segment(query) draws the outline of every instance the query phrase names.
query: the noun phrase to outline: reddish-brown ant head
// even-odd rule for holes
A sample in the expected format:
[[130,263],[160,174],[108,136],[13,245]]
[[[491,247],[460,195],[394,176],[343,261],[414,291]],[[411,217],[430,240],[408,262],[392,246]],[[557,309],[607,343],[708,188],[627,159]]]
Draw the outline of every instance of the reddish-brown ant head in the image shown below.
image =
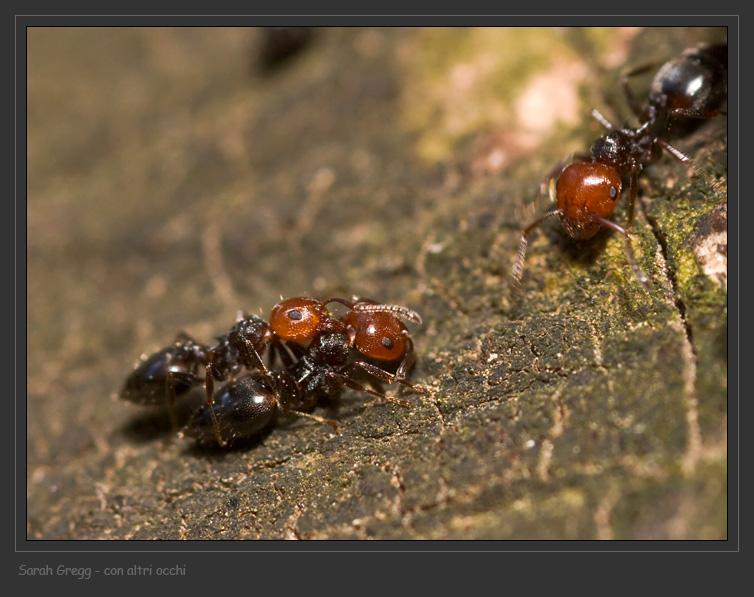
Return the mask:
[[389,312],[353,310],[344,317],[344,321],[353,338],[353,346],[365,356],[384,361],[393,361],[403,356],[406,350],[407,337],[408,331],[398,318]]
[[330,328],[335,321],[323,303],[315,299],[303,297],[298,297],[282,301],[273,307],[270,318],[270,326],[272,330],[280,339],[300,343],[305,343],[311,340],[320,332]]
[[598,232],[602,225],[591,216],[608,218],[614,210],[621,193],[622,184],[620,175],[612,167],[598,163],[577,162],[569,165],[561,174],[557,182],[557,207],[560,212],[564,228],[571,238],[582,240],[590,239]]

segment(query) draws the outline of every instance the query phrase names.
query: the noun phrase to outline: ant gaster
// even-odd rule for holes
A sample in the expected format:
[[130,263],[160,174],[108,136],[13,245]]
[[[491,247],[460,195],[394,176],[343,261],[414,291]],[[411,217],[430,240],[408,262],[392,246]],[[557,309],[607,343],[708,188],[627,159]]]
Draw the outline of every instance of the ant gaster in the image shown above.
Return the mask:
[[[222,446],[232,439],[251,435],[269,425],[277,412],[307,417],[338,429],[337,424],[309,413],[323,396],[333,396],[343,385],[407,406],[406,402],[387,397],[358,383],[352,375],[360,370],[381,381],[398,382],[416,391],[404,378],[413,360],[413,343],[407,330],[397,317],[421,323],[419,315],[403,306],[381,304],[365,299],[348,300],[335,298],[322,302],[310,298],[300,297],[282,301],[273,308],[269,324],[255,317],[244,318],[213,348],[208,348],[182,336],[175,346],[163,349],[142,362],[128,378],[121,394],[123,398],[144,404],[158,404],[166,396],[173,424],[176,429],[173,405],[176,396],[185,393],[192,385],[202,382],[198,372],[201,365],[206,363],[205,383],[207,403],[196,411],[184,430],[184,434],[202,441],[215,440]],[[281,357],[284,367],[279,370],[265,368],[260,356],[266,346],[270,346],[272,367],[274,349]],[[351,352],[384,362],[401,361],[395,374],[360,359],[351,360]],[[254,372],[231,382],[213,395],[213,377],[219,380],[236,373],[244,367]],[[333,317],[326,306],[333,302],[344,304],[350,311],[342,318]],[[295,363],[288,350],[298,359]]]
[[[631,240],[634,207],[637,194],[638,178],[644,167],[660,157],[663,149],[681,161],[690,164],[699,171],[704,171],[687,156],[669,144],[666,139],[688,131],[694,126],[723,112],[719,109],[726,96],[727,44],[699,45],[685,51],[681,56],[666,63],[659,69],[651,84],[646,107],[642,108],[628,86],[629,77],[649,71],[654,65],[644,65],[625,74],[621,83],[630,108],[641,122],[639,128],[615,127],[595,109],[592,115],[609,131],[593,143],[590,156],[577,156],[579,161],[566,160],[547,177],[547,185],[558,206],[524,229],[512,275],[514,297],[520,284],[529,235],[535,229],[554,217],[559,217],[566,233],[575,240],[586,240],[593,237],[603,227],[624,235],[627,260],[638,281],[646,288],[650,288],[649,278],[635,261]],[[624,179],[629,180],[628,221],[626,229],[609,219],[620,196]]]
[[[213,348],[199,343],[182,333],[178,337],[175,344],[159,351],[141,361],[127,378],[121,392],[121,398],[140,404],[151,405],[167,404],[173,429],[178,429],[174,406],[176,398],[186,394],[193,386],[204,383],[207,405],[212,403],[214,391],[214,380],[223,381],[236,374],[242,369],[267,371],[260,355],[275,339],[268,323],[254,316],[240,318],[227,334],[218,337],[218,342]],[[213,424],[219,431],[219,424],[213,414]]]

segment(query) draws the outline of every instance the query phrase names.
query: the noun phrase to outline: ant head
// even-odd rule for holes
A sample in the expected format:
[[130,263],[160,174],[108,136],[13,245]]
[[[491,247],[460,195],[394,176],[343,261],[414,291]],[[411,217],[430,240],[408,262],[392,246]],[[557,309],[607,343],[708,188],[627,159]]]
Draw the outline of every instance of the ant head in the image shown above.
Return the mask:
[[318,300],[304,297],[298,297],[282,301],[273,307],[270,318],[270,326],[273,332],[281,339],[298,343],[305,343],[311,340],[320,332],[336,327],[338,322],[331,315],[324,304]]
[[392,314],[383,312],[371,312],[351,311],[344,319],[347,327],[352,337],[352,342],[355,348],[362,354],[379,360],[390,361],[396,360],[404,354],[406,347],[406,337],[408,332],[403,324]]
[[583,240],[593,237],[599,230],[601,226],[593,217],[608,218],[614,210],[620,195],[622,184],[621,177],[615,169],[605,164],[578,162],[569,165],[561,174],[557,183],[557,204],[564,228],[572,238]]
[[367,300],[360,300],[353,304],[352,310],[344,318],[353,346],[364,355],[378,360],[391,361],[398,359],[406,353],[410,339],[409,332],[400,320],[398,316],[421,323],[421,317],[415,312],[402,306],[377,304]]

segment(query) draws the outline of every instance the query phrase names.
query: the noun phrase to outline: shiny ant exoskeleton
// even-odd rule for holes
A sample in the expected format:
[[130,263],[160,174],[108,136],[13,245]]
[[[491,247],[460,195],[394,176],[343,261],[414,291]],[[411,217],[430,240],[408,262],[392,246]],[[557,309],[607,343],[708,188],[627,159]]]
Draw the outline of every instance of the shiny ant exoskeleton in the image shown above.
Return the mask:
[[[181,335],[175,345],[159,351],[139,364],[127,379],[121,394],[122,398],[142,404],[160,404],[164,399],[169,409],[173,426],[177,430],[174,403],[177,396],[184,394],[194,385],[205,382],[206,404],[198,409],[184,429],[184,434],[203,442],[213,440],[222,446],[232,439],[247,437],[268,426],[276,414],[304,416],[338,429],[337,423],[309,414],[323,396],[333,396],[344,386],[407,406],[406,402],[388,397],[359,383],[354,377],[358,370],[387,383],[398,382],[416,391],[404,378],[413,360],[413,343],[407,330],[398,317],[421,323],[419,315],[405,307],[381,304],[365,299],[346,300],[335,297],[324,302],[301,297],[282,301],[273,308],[269,324],[256,317],[244,317],[225,335],[220,337],[217,346],[209,348]],[[253,372],[232,381],[213,394],[214,380],[223,381],[244,368]],[[362,360],[361,356],[383,362],[400,362],[395,374]],[[348,314],[336,318],[326,307],[333,301],[348,307]],[[270,347],[270,369],[264,365],[261,354]],[[276,352],[281,358],[283,369],[272,369]]]
[[[322,396],[333,395],[343,386],[406,406],[404,401],[394,399],[360,384],[354,377],[360,372],[386,383],[399,383],[415,391],[417,389],[404,379],[414,359],[412,338],[399,317],[418,323],[422,320],[416,312],[401,306],[380,304],[370,300],[360,299],[349,301],[342,299],[331,299],[327,302],[339,302],[349,309],[346,315],[340,318],[327,317],[328,323],[325,330],[313,332],[309,337],[307,346],[296,363],[287,369],[295,384],[302,403],[310,402],[314,405]],[[399,363],[396,372],[392,373],[370,362],[364,361],[363,357],[384,363]],[[355,352],[356,360],[351,359]]]
[[[415,312],[403,306],[381,304],[369,299],[355,298],[351,301],[339,298],[332,298],[322,302],[304,296],[279,302],[271,312],[270,327],[276,338],[283,341],[293,354],[298,357],[298,362],[287,367],[299,385],[303,383],[310,395],[339,384],[382,397],[383,395],[364,388],[351,379],[350,373],[359,370],[388,383],[397,382],[412,388],[404,379],[413,361],[413,342],[409,333],[399,318],[421,324],[421,317]],[[349,361],[352,350],[361,356],[382,362],[400,362],[394,375],[364,360]],[[344,305],[349,311],[342,317],[334,317],[326,307],[333,302]]]
[[302,396],[289,374],[284,371],[271,370],[267,374],[256,372],[243,376],[228,383],[215,394],[212,403],[203,405],[195,411],[181,433],[202,443],[214,442],[223,447],[234,440],[251,437],[268,427],[274,420],[277,414],[303,416],[324,424],[329,424],[336,432],[340,430],[334,421],[318,417],[306,411],[316,406],[316,402],[310,404],[302,400]]
[[[659,158],[663,149],[679,160],[703,171],[687,156],[669,144],[667,140],[714,116],[723,113],[720,108],[727,95],[727,44],[702,45],[686,50],[681,56],[666,63],[659,69],[651,84],[646,107],[642,108],[628,87],[628,78],[650,70],[653,65],[642,66],[624,75],[621,84],[630,107],[641,123],[637,128],[614,126],[595,109],[592,115],[608,130],[608,134],[593,142],[590,156],[577,156],[565,161],[548,176],[546,185],[557,202],[557,207],[528,226],[523,232],[513,272],[512,292],[514,297],[520,284],[529,235],[535,229],[554,217],[559,217],[566,233],[575,240],[589,240],[603,227],[624,235],[627,260],[637,279],[646,288],[650,288],[649,278],[635,260],[631,241],[634,207],[637,194],[638,178],[644,167]],[[628,180],[629,189],[627,227],[623,227],[609,219],[621,194],[624,179]]]
[[[240,318],[228,333],[218,338],[218,343],[212,347],[199,343],[182,333],[178,337],[175,344],[159,351],[141,361],[127,378],[120,395],[123,399],[146,405],[167,405],[174,430],[178,428],[174,406],[176,398],[186,394],[193,386],[204,383],[207,403],[212,403],[214,391],[214,381],[224,381],[245,368],[249,370],[267,370],[260,355],[275,340],[274,335],[266,322],[254,316]],[[214,425],[219,428],[216,420]]]

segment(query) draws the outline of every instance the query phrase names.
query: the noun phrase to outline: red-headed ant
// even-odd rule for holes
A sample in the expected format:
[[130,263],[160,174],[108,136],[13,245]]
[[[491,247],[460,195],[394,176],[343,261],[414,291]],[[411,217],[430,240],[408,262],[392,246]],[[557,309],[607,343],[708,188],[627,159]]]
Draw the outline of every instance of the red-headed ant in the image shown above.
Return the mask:
[[[629,77],[649,71],[654,65],[646,65],[635,69],[623,76],[621,84],[630,107],[641,123],[638,128],[614,126],[595,109],[592,115],[608,130],[608,134],[594,141],[590,156],[575,156],[565,161],[548,176],[546,185],[558,206],[524,229],[512,275],[512,292],[515,297],[521,281],[529,234],[535,229],[554,217],[559,217],[566,233],[575,240],[589,240],[603,227],[624,235],[627,260],[637,279],[646,288],[650,288],[649,278],[635,260],[631,241],[634,207],[637,194],[638,178],[644,167],[659,158],[663,149],[676,158],[702,171],[690,158],[669,144],[666,140],[689,130],[703,121],[723,113],[720,108],[727,95],[727,44],[699,45],[687,50],[679,57],[664,64],[657,72],[651,84],[646,107],[642,108],[628,86]],[[625,179],[629,180],[628,221],[625,229],[609,219],[615,208]]]
[[[414,391],[418,389],[404,379],[413,361],[413,343],[408,331],[399,318],[421,323],[419,315],[406,307],[382,304],[366,299],[347,300],[334,297],[323,302],[315,299],[301,297],[282,301],[273,308],[269,324],[255,317],[244,317],[225,335],[220,337],[217,346],[209,348],[181,335],[175,345],[157,352],[140,363],[126,380],[120,397],[141,404],[160,404],[164,400],[169,408],[174,429],[177,425],[174,409],[175,398],[204,380],[207,402],[193,414],[183,433],[202,442],[215,441],[223,447],[232,439],[248,437],[268,426],[276,414],[303,416],[330,425],[337,431],[337,423],[309,413],[323,397],[336,395],[342,387],[347,387],[407,406],[405,401],[394,399],[361,384],[353,377],[360,371],[380,381],[400,383]],[[217,392],[213,392],[214,380],[222,381],[246,368],[253,373],[233,380]],[[343,317],[336,317],[326,307],[334,301],[343,305],[349,310]],[[388,363],[400,361],[394,374],[362,358]],[[270,347],[270,368],[264,365],[261,354]],[[283,365],[282,369],[274,369],[274,354],[279,354]]]

